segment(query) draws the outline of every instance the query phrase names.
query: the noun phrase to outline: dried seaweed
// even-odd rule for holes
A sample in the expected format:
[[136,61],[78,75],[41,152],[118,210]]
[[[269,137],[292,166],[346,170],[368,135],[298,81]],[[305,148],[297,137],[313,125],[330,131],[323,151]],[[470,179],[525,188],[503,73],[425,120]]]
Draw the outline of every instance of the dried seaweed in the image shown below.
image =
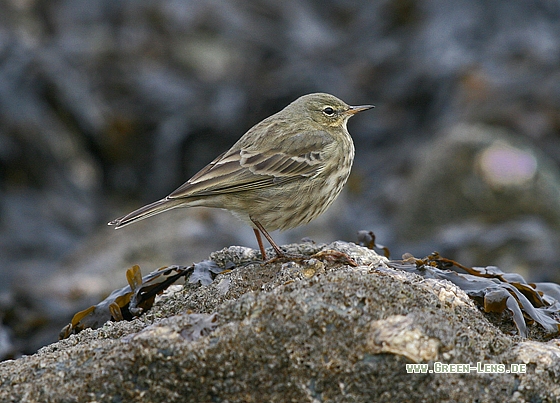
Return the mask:
[[[487,312],[502,313],[507,310],[511,312],[513,320],[521,336],[527,337],[527,325],[536,322],[550,335],[558,334],[560,330],[560,285],[552,283],[527,283],[521,275],[513,273],[505,273],[495,266],[481,267],[466,267],[450,259],[443,258],[436,252],[423,259],[418,259],[410,255],[405,255],[401,261],[390,261],[389,266],[418,274],[424,277],[450,281],[459,287]],[[454,268],[462,270],[467,273],[461,273],[452,269]]]
[[225,271],[211,261],[204,261],[188,267],[184,266],[175,266],[163,267],[142,277],[139,266],[135,265],[127,270],[126,275],[128,286],[114,291],[104,300],[97,304],[75,314],[70,323],[62,329],[59,335],[59,339],[63,339],[86,328],[98,328],[108,321],[130,320],[148,310],[152,307],[156,296],[183,277],[190,277],[196,272],[196,277],[192,282],[200,281],[204,285],[212,281],[212,276]]
[[223,272],[226,270],[231,270],[234,266],[232,262],[227,263],[225,269],[218,266],[214,261],[209,260],[205,260],[194,264],[194,269],[193,273],[189,277],[189,283],[195,283],[200,282],[201,285],[208,285],[212,283],[213,279],[212,274],[218,274]]
[[376,239],[375,234],[371,231],[364,230],[360,230],[357,234],[358,241],[358,245],[367,247],[369,249],[375,250],[375,249],[383,251],[383,255],[387,258],[390,258],[390,252],[387,246],[376,243]]

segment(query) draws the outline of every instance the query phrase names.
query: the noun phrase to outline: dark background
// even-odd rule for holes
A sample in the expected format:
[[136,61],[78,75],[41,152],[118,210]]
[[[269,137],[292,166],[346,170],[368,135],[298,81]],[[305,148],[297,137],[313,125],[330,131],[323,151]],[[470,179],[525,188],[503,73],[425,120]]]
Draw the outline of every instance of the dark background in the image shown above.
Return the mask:
[[54,340],[56,332],[77,310],[99,301],[111,290],[125,285],[124,269],[138,262],[145,274],[165,264],[187,264],[206,258],[211,251],[233,244],[257,247],[250,229],[225,213],[202,208],[171,212],[116,232],[105,225],[109,220],[168,194],[240,137],[251,126],[307,92],[329,92],[352,104],[373,103],[377,107],[350,120],[349,127],[357,148],[354,170],[343,196],[327,214],[309,226],[274,236],[279,243],[297,242],[304,236],[319,242],[356,241],[357,230],[372,230],[397,258],[406,251],[421,257],[435,250],[466,265],[498,265],[503,271],[518,271],[531,280],[559,281],[560,226],[560,3],[556,1],[488,0],[223,1],[1,0],[0,5],[0,320],[0,358],[31,351]]

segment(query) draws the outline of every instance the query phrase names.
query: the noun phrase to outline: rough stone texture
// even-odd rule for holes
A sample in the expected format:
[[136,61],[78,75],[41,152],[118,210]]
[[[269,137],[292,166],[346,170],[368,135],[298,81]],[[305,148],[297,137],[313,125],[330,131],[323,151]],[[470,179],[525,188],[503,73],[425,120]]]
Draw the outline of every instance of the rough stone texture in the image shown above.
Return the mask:
[[[216,262],[233,261],[237,268],[219,276],[208,286],[189,284],[174,293],[167,293],[145,316],[130,322],[108,323],[98,330],[88,330],[42,349],[36,354],[0,364],[0,401],[26,402],[208,402],[254,402],[277,401],[288,402],[457,401],[554,401],[560,398],[560,345],[555,341],[541,343],[506,334],[491,324],[467,296],[450,283],[429,280],[386,267],[384,258],[367,249],[340,241],[327,246],[307,243],[288,247],[291,253],[309,253],[327,248],[343,251],[358,261],[358,267],[312,259],[300,262],[259,264],[254,262],[256,251],[240,247],[230,247],[211,255]],[[444,363],[487,364],[527,363],[527,374],[493,374],[472,372],[464,374],[408,374],[405,363]]]

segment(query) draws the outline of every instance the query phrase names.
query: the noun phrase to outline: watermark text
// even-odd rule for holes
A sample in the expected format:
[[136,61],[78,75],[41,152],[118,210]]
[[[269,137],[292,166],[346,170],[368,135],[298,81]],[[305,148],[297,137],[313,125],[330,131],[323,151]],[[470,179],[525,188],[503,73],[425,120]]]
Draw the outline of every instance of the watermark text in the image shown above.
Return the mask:
[[469,373],[473,372],[478,373],[526,373],[526,364],[485,364],[478,361],[476,365],[468,364],[460,364],[444,363],[435,361],[432,365],[426,363],[410,364],[406,364],[406,369],[407,373],[444,373],[448,374],[455,373]]

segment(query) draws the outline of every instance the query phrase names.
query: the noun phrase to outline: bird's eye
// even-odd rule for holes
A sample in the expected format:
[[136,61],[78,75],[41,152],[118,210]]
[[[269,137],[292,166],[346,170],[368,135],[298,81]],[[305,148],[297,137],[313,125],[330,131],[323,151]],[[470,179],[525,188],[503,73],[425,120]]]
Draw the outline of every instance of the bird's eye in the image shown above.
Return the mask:
[[333,116],[335,114],[335,110],[331,107],[325,107],[323,110],[324,113],[328,116]]

